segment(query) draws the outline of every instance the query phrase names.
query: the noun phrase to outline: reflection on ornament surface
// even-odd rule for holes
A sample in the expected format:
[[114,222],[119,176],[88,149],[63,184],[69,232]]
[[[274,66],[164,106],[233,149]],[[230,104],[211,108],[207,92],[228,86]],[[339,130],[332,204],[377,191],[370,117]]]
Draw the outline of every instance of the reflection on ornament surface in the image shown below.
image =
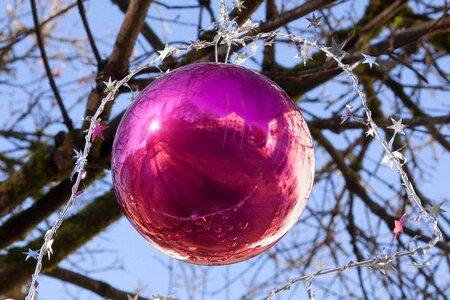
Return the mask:
[[312,141],[305,121],[293,102],[275,83],[255,72],[229,64],[204,63],[191,65],[175,70],[156,80],[143,91],[125,114],[117,131],[113,147],[112,160],[113,181],[119,202],[124,213],[137,230],[155,247],[174,258],[193,263],[207,265],[219,265],[235,263],[255,256],[271,247],[295,224],[306,204],[313,183],[314,157]]

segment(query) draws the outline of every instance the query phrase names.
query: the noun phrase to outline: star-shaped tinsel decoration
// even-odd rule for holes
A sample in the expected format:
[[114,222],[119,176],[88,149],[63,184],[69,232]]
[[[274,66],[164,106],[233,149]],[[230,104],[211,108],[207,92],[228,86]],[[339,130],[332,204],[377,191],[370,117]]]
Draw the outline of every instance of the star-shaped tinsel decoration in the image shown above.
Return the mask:
[[354,117],[353,111],[353,107],[352,107],[351,103],[347,103],[345,106],[345,111],[341,117],[342,118],[341,125],[349,119],[353,119]]
[[300,48],[300,52],[296,54],[294,58],[302,58],[304,65],[306,65],[306,62],[311,59],[312,59],[312,57],[310,53],[310,48],[305,44]]
[[74,149],[73,150],[75,153],[75,155],[73,156],[76,160],[76,164],[81,164],[81,163],[86,161],[86,156],[84,155],[82,150],[78,150]]
[[206,41],[202,40],[203,41],[198,40],[194,41],[191,40],[191,47],[197,50],[202,49],[206,47]]
[[[131,90],[131,94],[130,101],[134,102],[137,97],[139,94],[139,90],[137,89],[135,90]],[[169,69],[165,72],[168,73]]]
[[127,300],[138,300],[139,295],[137,294],[133,297],[127,294]]
[[387,262],[380,262],[369,267],[371,268],[380,271],[383,275],[387,275],[388,272],[391,271],[395,270],[389,261],[385,261]]
[[395,158],[399,160],[402,166],[407,163],[407,160],[401,152],[398,150],[392,152],[393,157],[390,157],[387,155],[384,156],[380,163],[388,166],[391,168],[394,166],[394,161],[393,161]]
[[406,222],[406,220],[403,215],[399,220],[394,220],[394,228],[393,232],[394,236],[394,239],[397,239],[398,234],[403,232],[403,226]]
[[111,91],[115,88],[115,83],[116,85],[117,80],[112,81],[111,78],[112,77],[109,77],[108,82],[102,82],[106,85],[105,92],[106,93],[107,93]]
[[257,51],[259,47],[258,46],[256,43],[254,43],[252,44],[250,49],[253,54],[255,54]]
[[332,46],[330,49],[331,54],[337,57],[341,60],[343,58],[344,58],[347,53],[343,50],[342,51],[342,46],[338,44],[334,38],[332,38]]
[[375,65],[379,66],[380,65],[376,62],[376,58],[372,56],[368,55],[362,53],[362,54],[364,58],[363,62],[361,63],[365,64],[369,64],[369,65],[371,69],[373,65]]
[[350,260],[349,262],[348,260],[347,266],[349,267],[353,266],[356,262],[354,260]]
[[173,46],[169,46],[166,44],[164,49],[158,51],[159,55],[156,60],[156,61],[159,60],[163,61],[166,57],[170,56],[174,48]]
[[391,120],[393,123],[393,125],[386,127],[389,129],[395,130],[394,131],[394,135],[398,133],[399,134],[406,135],[403,129],[409,126],[402,124],[402,119],[401,117],[399,121],[394,120],[396,119],[391,118]]
[[236,9],[240,12],[242,11],[240,10],[247,8],[243,5],[244,3],[244,1],[239,0],[235,0],[235,5],[234,5]]
[[53,239],[49,239],[46,243],[46,247],[48,258],[50,261],[50,257],[53,253],[53,251],[52,246],[54,241]]
[[23,252],[23,254],[26,254],[25,262],[26,261],[30,258],[32,258],[36,260],[38,258],[39,254],[39,252],[31,249],[29,248],[27,252]]
[[365,136],[367,137],[371,136],[373,137],[375,133],[374,129],[371,127],[365,132]]
[[98,137],[103,140],[104,140],[104,137],[102,131],[109,127],[110,126],[104,125],[102,125],[100,120],[97,120],[94,128],[92,134],[91,138],[91,142],[92,142]]
[[238,34],[239,28],[238,24],[234,20],[230,20],[229,14],[226,5],[225,0],[220,0],[220,11],[217,24],[217,34],[214,39],[214,42],[218,43],[221,39],[221,44],[227,44],[229,48],[233,41]]
[[249,57],[250,56],[245,53],[240,53],[235,56],[235,63],[238,65],[240,65],[246,62]]
[[309,17],[305,18],[309,21],[309,24],[307,28],[314,27],[315,29],[320,25],[320,21],[322,17],[323,16],[315,17],[315,16],[314,12],[312,18],[307,18]]
[[81,158],[83,157],[83,152],[82,150],[78,150],[74,149],[72,150],[76,153],[75,154],[73,157],[77,159],[77,161]]
[[[259,27],[260,24],[257,22],[252,22],[249,18],[245,23],[240,26],[236,25],[238,24],[233,20],[237,27],[238,26],[238,33],[245,33],[249,31],[253,30]],[[243,41],[239,42],[243,45],[245,45],[244,40],[245,39],[239,39]]]
[[264,40],[264,46],[269,46],[269,47],[274,45],[275,41],[275,37],[274,35],[270,35],[267,39]]
[[436,217],[440,214],[444,212],[446,212],[442,207],[445,202],[445,200],[438,204],[435,203],[425,209],[428,211],[428,212]]
[[26,297],[25,300],[34,300],[36,295],[37,294],[38,294],[37,290],[40,284],[38,280],[36,275],[33,274],[32,277],[32,282],[27,283],[27,288],[30,289],[32,285],[34,289],[35,289],[31,295],[31,297]]
[[139,90],[138,89],[134,90],[131,87],[128,83],[124,83],[123,85],[125,86],[130,90],[131,94],[130,100],[133,102],[135,100],[139,93]]
[[393,271],[394,269],[389,260],[388,261],[388,256],[384,248],[383,249],[375,254],[371,259],[375,260],[375,262],[370,265],[369,264],[369,268],[374,269],[379,271],[384,275],[386,275],[388,271]]

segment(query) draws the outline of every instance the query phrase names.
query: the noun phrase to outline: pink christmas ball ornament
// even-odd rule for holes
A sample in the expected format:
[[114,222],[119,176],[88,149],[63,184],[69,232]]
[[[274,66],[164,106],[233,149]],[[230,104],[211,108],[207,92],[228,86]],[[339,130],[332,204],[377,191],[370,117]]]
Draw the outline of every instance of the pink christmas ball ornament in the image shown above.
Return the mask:
[[139,232],[154,246],[168,255],[180,260],[203,265],[224,265],[238,262],[254,257],[274,245],[297,221],[306,204],[312,187],[314,168],[314,157],[312,140],[306,124],[300,112],[284,91],[266,77],[244,68],[228,64],[212,63],[202,63],[179,68],[154,81],[138,97],[125,114],[116,133],[112,155],[112,172],[116,194],[124,214]]

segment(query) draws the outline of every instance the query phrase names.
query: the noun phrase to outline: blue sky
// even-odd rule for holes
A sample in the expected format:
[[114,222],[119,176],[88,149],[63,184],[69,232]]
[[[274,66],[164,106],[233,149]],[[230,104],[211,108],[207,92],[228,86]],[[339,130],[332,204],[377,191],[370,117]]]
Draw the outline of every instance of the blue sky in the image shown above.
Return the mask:
[[[193,266],[176,261],[160,253],[147,243],[134,229],[124,217],[63,262],[61,266],[78,271],[94,269],[98,271],[87,273],[91,277],[106,281],[122,290],[133,291],[142,286],[144,296],[173,293],[181,299],[188,299],[190,287],[189,277],[209,279],[207,285],[198,284],[195,288],[199,296],[194,299],[202,299],[201,290],[211,291],[220,290],[229,278],[237,278],[228,291],[221,291],[214,295],[214,299],[236,299],[244,294],[253,281],[261,281],[269,277],[278,267],[271,263],[267,263],[267,256],[260,256],[249,261],[226,267],[205,267]],[[98,44],[104,57],[109,54],[113,39],[119,28],[123,15],[115,5],[106,5],[101,1],[88,1],[87,6],[89,19],[94,35],[104,41]],[[450,165],[450,158],[438,145],[437,152],[442,156],[440,164],[435,164],[421,183],[421,187],[430,198],[444,200],[449,191],[446,185],[446,166]],[[40,280],[39,299],[102,299],[94,294],[50,278],[43,275]],[[148,21],[165,42],[194,40],[195,27],[170,25],[164,25],[157,21],[150,19]],[[92,75],[95,71],[95,66],[86,63],[73,66],[53,65],[62,70],[63,75],[58,80],[58,84],[62,86],[81,74]],[[308,219],[289,233],[277,247],[282,248],[292,242],[313,239],[312,233],[307,228],[318,224]],[[78,97],[83,97],[90,89],[65,89],[65,93],[73,95],[68,100],[73,106],[72,112],[77,125],[81,124],[81,117],[84,110],[85,101],[78,102]],[[337,81],[320,87],[306,95],[308,99],[320,98],[331,99],[340,95],[342,86]],[[61,25],[67,36],[84,36],[77,12],[74,9]],[[331,209],[334,205],[333,196],[324,194],[325,187],[319,183],[314,189],[308,206],[323,205]],[[96,184],[80,197],[80,202],[76,209],[112,184],[108,175],[104,182]],[[279,45],[277,49],[277,58],[284,64],[291,65],[296,51],[294,47]],[[353,1],[348,5],[342,6],[338,13],[360,16],[363,11],[365,1]],[[302,275],[298,270],[286,270],[269,286],[265,287],[267,292],[290,279]],[[35,79],[43,74],[43,68],[38,68],[31,74],[28,67],[18,64],[17,69],[17,77]],[[346,145],[346,137],[360,135],[360,130],[338,135],[333,133],[325,133],[338,147]],[[282,296],[278,299],[306,299],[306,293],[303,285],[297,285],[293,291]],[[317,106],[305,101],[299,106],[320,116],[329,117],[329,111],[338,110],[337,104],[328,111],[317,111]],[[128,95],[124,95],[115,100],[113,115],[119,113],[129,105]],[[164,13],[164,17],[171,18],[180,12],[158,9],[153,4],[149,16],[155,16]],[[180,19],[195,23],[197,19],[197,10],[181,11]],[[381,158],[380,146],[372,146],[370,153],[375,168]],[[386,169],[383,173],[384,179],[391,181],[400,189],[396,173]],[[317,163],[318,167],[329,159],[320,150],[316,150]],[[428,108],[442,107],[443,95],[437,93],[432,96],[437,100]],[[297,33],[303,33],[308,23],[303,19],[295,22],[294,27],[299,29]],[[139,41],[135,55],[139,55],[151,48]],[[327,282],[332,289],[338,291],[339,283],[330,275]],[[327,265],[327,256],[325,252],[315,263],[317,267]],[[433,154],[427,149],[419,153],[424,160],[433,160]],[[19,125],[26,129],[35,125],[40,120],[30,120]],[[264,9],[260,8],[252,21],[264,20]],[[370,181],[376,187],[385,188],[368,175],[364,180]],[[170,1],[170,4],[192,3],[196,1]],[[0,115],[7,123],[7,110],[2,110]],[[380,234],[389,237],[391,231],[384,229]],[[341,257],[342,264],[354,257]],[[250,61],[245,65],[251,68],[257,66]],[[383,94],[386,98],[393,97],[385,90]],[[411,138],[411,143],[419,143],[420,139]],[[58,45],[53,45],[55,51],[61,51]],[[218,11],[217,0],[212,7]],[[14,91],[4,90],[4,96]],[[244,277],[239,274],[250,269]],[[33,40],[28,40],[24,42],[24,47]],[[62,128],[54,126],[55,133]],[[394,107],[387,107],[387,111],[393,111]],[[174,272],[170,274],[168,267],[173,268]],[[10,147],[2,141],[2,147]],[[52,105],[50,101],[43,105]],[[55,119],[59,116],[55,110]],[[46,98],[51,99],[50,92]],[[406,78],[412,75],[405,73]],[[342,76],[337,80],[345,80]]]

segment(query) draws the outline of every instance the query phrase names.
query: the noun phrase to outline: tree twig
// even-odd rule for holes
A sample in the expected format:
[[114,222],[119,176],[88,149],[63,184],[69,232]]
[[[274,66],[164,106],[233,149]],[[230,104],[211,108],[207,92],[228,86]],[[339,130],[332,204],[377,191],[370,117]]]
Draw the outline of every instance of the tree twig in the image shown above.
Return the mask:
[[[74,272],[70,270],[60,267],[58,267],[46,273],[46,275],[51,277],[65,281],[91,291],[92,292],[102,297],[110,299],[128,299],[128,295],[132,295],[131,291],[128,293],[121,290],[115,288],[109,284],[103,281],[94,279],[82,274]],[[140,296],[139,295],[139,300],[148,300],[150,299]]]
[[[331,130],[335,132],[340,132],[344,130],[351,129],[366,129],[368,126],[360,122],[352,121],[347,121],[343,123],[341,118],[333,118],[329,119],[312,120],[307,121],[308,126],[315,129],[327,129]],[[423,126],[428,127],[432,125],[443,124],[450,124],[450,115],[446,115],[442,116],[423,116],[412,118],[408,118],[402,119],[402,123],[412,128],[413,127]],[[386,127],[393,124],[390,119],[373,119],[374,123],[382,127]]]
[[[111,224],[122,216],[121,212],[113,191],[110,191],[105,194],[95,199],[78,213],[68,218],[62,225],[58,233],[58,237],[53,246],[55,251],[51,258],[46,264],[42,265],[42,271],[45,273],[58,265],[60,261],[76,250]],[[33,249],[38,248],[44,238],[43,235],[29,243],[24,247],[11,248],[6,255],[0,255],[0,294],[3,294],[15,286],[23,283],[30,278],[30,273],[35,267],[35,261],[25,261],[24,257],[22,253],[29,248]],[[99,218],[100,214],[103,217]]]
[[[144,22],[150,5],[153,0],[132,0],[126,12],[125,17],[118,34],[112,51],[103,70],[98,73],[96,88],[93,89],[89,96],[85,116],[92,116],[99,106],[104,94],[104,87],[103,80],[108,80],[109,77],[116,78],[124,76],[127,72],[129,64],[129,59],[133,50],[136,40]],[[108,118],[111,107],[111,105],[108,105],[103,112],[102,117],[103,121]]]
[[52,90],[54,95],[63,117],[64,123],[69,131],[71,131],[74,129],[72,120],[70,118],[67,112],[60,94],[55,82],[53,76],[48,60],[43,41],[41,34],[40,27],[35,0],[30,0],[32,11],[32,13],[37,41],[48,79]]
[[[145,38],[155,50],[161,50],[163,49],[165,45],[164,44],[158,36],[149,25],[145,22],[142,26],[141,32],[142,34]],[[112,0],[113,3],[117,4],[120,10],[125,14],[127,10],[130,3],[130,1],[128,0]]]
[[83,0],[77,0],[77,4],[79,13],[84,27],[92,50],[98,66],[100,66],[102,62],[102,60],[98,50],[94,39],[91,31],[89,25],[85,12],[84,3],[83,5]]

